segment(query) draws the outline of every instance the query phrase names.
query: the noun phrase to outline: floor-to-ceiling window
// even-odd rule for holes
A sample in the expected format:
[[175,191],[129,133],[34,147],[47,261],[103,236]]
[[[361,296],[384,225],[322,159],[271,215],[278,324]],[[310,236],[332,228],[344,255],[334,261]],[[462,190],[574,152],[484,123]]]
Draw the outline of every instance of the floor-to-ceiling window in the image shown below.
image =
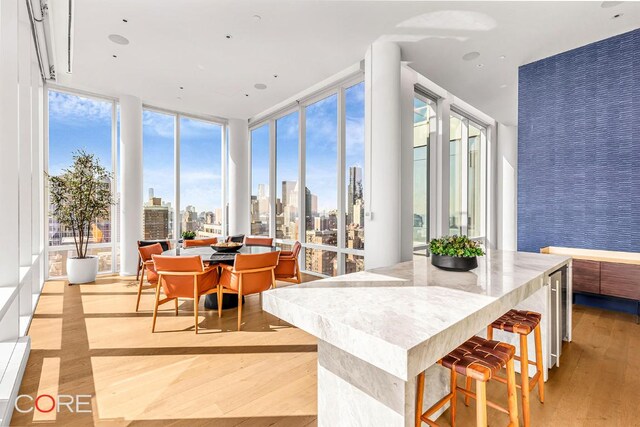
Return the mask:
[[[72,165],[74,154],[81,150],[94,155],[101,165],[113,174],[116,168],[114,155],[115,141],[114,117],[115,105],[113,100],[91,97],[58,90],[48,90],[48,158],[47,173],[52,176],[59,175]],[[88,254],[97,256],[99,272],[112,272],[117,267],[114,261],[117,214],[114,206],[109,217],[99,218],[91,225]],[[48,215],[48,277],[66,276],[66,259],[70,256],[75,256],[72,231],[58,222],[55,217]],[[110,185],[112,192],[116,193],[115,174]]]
[[[293,241],[299,240],[304,246],[300,261],[303,269],[310,272],[330,276],[346,272],[361,271],[364,266],[364,83],[356,81],[328,89],[324,94],[292,106],[290,110],[265,119],[251,128],[251,233],[255,235],[269,235],[275,231],[276,244],[287,249]],[[275,167],[270,170],[270,148],[275,149]],[[275,182],[275,191],[270,191],[269,182]],[[275,218],[270,218],[270,212],[275,212]],[[275,195],[275,201],[270,199],[269,194]]]
[[270,208],[269,185],[269,176],[270,171],[269,164],[270,144],[269,125],[264,125],[251,131],[251,202],[250,206],[251,224],[251,235],[269,235],[269,212]]
[[[308,105],[305,110],[306,148],[306,173],[305,182],[308,192],[310,211],[306,211],[306,224],[305,243],[321,246],[336,246],[338,241],[337,237],[338,229],[338,175],[338,94],[334,94]],[[337,274],[337,256],[336,252],[320,247],[306,249],[305,267],[309,271],[331,276]]]
[[176,115],[145,109],[143,115],[143,236],[145,240],[166,239],[175,239],[174,231],[175,189],[174,147],[176,142]]
[[181,231],[194,231],[198,237],[211,237],[223,235],[223,214],[222,191],[222,125],[188,117],[180,116],[180,203],[179,218]]
[[426,255],[429,238],[429,197],[430,193],[429,188],[429,152],[432,140],[435,136],[436,128],[436,101],[422,95],[416,95],[414,99],[414,138],[413,161],[413,243],[414,253]]
[[[143,183],[144,187],[143,226],[143,239],[178,239],[183,231],[194,231],[198,237],[224,236],[225,213],[223,209],[223,190],[225,183],[223,172],[223,163],[225,152],[223,148],[223,124],[218,122],[176,113],[147,108],[143,109]],[[177,147],[179,152],[178,160],[175,155]],[[176,171],[180,172],[176,178]]]
[[[346,181],[345,194],[346,198],[345,205],[345,248],[364,251],[365,239],[365,233],[364,214],[365,210],[364,201],[364,116],[365,109],[364,102],[364,83],[361,82],[345,89],[344,93],[345,103],[345,173]],[[345,272],[347,273],[364,270],[364,257],[354,252],[346,254]]]
[[464,234],[474,238],[484,237],[486,213],[485,203],[486,195],[486,127],[479,124],[460,114],[452,113],[450,119],[450,179],[449,234]]
[[286,240],[299,240],[298,171],[299,135],[299,113],[295,111],[276,120],[275,124],[276,130],[276,213],[276,238]]

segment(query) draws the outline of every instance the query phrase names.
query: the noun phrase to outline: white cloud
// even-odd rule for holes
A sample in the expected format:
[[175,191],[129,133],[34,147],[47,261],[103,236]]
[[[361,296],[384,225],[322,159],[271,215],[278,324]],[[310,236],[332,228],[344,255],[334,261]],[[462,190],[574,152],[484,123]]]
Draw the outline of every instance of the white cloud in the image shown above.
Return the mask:
[[87,98],[55,91],[49,91],[49,112],[51,120],[62,122],[66,125],[83,125],[88,121],[111,121],[112,105],[110,102]]

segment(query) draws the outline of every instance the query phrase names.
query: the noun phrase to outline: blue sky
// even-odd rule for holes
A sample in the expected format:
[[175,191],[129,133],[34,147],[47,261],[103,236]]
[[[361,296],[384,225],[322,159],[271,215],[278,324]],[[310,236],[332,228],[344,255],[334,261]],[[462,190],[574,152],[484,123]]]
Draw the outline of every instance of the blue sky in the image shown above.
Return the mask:
[[[103,165],[111,171],[111,102],[51,91],[49,96],[50,132],[49,173],[56,175],[71,164],[71,153],[80,148],[95,154]],[[181,209],[191,204],[200,212],[221,207],[221,141],[219,125],[183,117],[181,123]],[[308,107],[306,111],[306,185],[317,196],[319,211],[335,209],[337,204],[337,97],[332,95]],[[147,200],[149,187],[154,187],[155,196],[174,204],[174,119],[171,115],[145,110],[143,114],[143,197]],[[355,165],[364,168],[364,84],[360,83],[347,89],[345,93],[346,113],[346,168]],[[277,192],[281,193],[281,180],[298,180],[298,113],[295,112],[277,120]],[[257,195],[257,184],[268,184],[269,150],[269,136],[268,125],[252,131],[252,192]]]

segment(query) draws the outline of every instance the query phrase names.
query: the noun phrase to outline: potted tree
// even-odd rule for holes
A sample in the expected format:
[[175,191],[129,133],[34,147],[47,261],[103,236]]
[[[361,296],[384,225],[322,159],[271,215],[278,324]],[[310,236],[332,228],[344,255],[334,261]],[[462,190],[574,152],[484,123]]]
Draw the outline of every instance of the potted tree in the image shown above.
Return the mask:
[[468,271],[478,267],[477,256],[482,256],[485,254],[479,243],[470,239],[465,235],[459,236],[456,235],[452,236],[445,236],[438,239],[433,239],[430,241],[429,248],[433,265],[444,270],[457,271]]
[[76,256],[67,259],[67,270],[68,280],[70,284],[94,282],[98,271],[98,260],[96,256],[87,255],[92,226],[100,218],[108,217],[113,202],[110,187],[112,176],[98,161],[94,155],[80,150],[74,153],[72,166],[57,176],[49,176],[49,185],[51,214],[61,225],[69,228],[73,234]]

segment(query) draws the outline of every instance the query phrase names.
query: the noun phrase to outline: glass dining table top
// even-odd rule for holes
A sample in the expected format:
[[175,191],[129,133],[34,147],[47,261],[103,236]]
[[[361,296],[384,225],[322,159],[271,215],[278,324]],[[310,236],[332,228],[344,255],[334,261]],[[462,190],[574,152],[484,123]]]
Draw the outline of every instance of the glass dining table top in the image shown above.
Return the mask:
[[222,262],[233,263],[237,254],[258,254],[271,252],[280,250],[280,248],[269,246],[246,246],[246,245],[235,252],[218,252],[209,246],[201,247],[177,248],[165,251],[161,254],[168,256],[192,256],[199,255],[204,262]]

